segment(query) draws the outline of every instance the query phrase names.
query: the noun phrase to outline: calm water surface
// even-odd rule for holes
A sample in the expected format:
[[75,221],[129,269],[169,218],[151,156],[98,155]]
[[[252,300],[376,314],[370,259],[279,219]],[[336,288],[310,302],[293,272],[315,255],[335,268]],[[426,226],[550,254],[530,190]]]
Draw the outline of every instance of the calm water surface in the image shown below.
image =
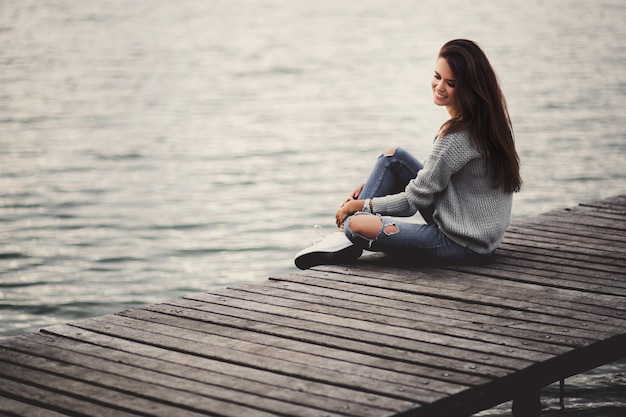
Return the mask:
[[[367,174],[379,150],[397,144],[425,157],[446,111],[431,105],[429,82],[439,46],[453,37],[469,37],[482,44],[499,74],[510,106],[523,166],[524,190],[515,198],[515,218],[624,193],[626,144],[625,6],[624,0],[531,0],[454,2],[429,0],[357,1],[254,0],[104,1],[0,0],[0,336],[16,335],[56,323],[100,315],[230,284],[264,280],[270,275],[293,271],[292,254],[314,239],[313,224],[332,226],[335,207]],[[623,362],[569,380],[567,412],[546,411],[561,416],[615,416],[625,411]],[[556,411],[556,391],[549,389],[545,406]],[[506,405],[483,414],[497,416],[509,413]]]

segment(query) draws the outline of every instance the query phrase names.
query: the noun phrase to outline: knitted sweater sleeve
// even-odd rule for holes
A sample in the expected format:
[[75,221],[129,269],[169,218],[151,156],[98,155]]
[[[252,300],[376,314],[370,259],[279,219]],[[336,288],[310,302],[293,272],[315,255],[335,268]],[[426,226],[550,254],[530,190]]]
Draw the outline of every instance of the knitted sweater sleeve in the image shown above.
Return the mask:
[[466,132],[458,132],[435,140],[432,151],[426,160],[423,169],[419,171],[415,179],[410,182],[403,193],[372,199],[373,211],[378,214],[404,217],[412,216],[419,210],[433,205],[437,194],[446,189],[452,177],[472,160],[482,158],[479,152],[472,147]]

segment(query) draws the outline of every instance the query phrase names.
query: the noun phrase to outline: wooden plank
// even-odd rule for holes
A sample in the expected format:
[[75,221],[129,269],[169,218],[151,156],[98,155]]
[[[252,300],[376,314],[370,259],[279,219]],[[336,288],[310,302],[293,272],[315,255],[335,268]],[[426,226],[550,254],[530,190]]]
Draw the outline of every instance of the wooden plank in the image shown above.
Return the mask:
[[619,275],[624,273],[626,269],[626,260],[618,259],[615,257],[603,255],[597,252],[577,250],[579,251],[567,251],[559,250],[558,245],[551,245],[546,244],[526,245],[519,242],[515,243],[509,241],[503,242],[498,251],[499,255],[514,252],[517,256],[532,257],[533,260],[554,263],[567,262],[568,264],[587,269],[594,270],[609,271]]
[[[39,370],[37,366],[45,363],[33,363],[34,359],[26,355],[11,353],[19,362],[14,363],[4,362],[0,368],[0,373],[3,378],[1,386],[2,391],[11,395],[15,398],[21,398],[30,401],[44,400],[53,405],[54,409],[61,412],[76,413],[87,416],[92,415],[114,416],[121,415],[167,416],[177,412],[181,415],[192,416],[198,416],[202,415],[183,409],[175,409],[159,402],[151,401],[138,397],[132,396],[103,385],[82,382],[58,373]],[[55,363],[47,362],[54,367]]]
[[[611,320],[610,315],[606,314],[613,307],[601,305],[588,306],[584,304],[574,305],[571,297],[555,297],[556,293],[539,286],[532,288],[528,285],[525,290],[529,293],[524,293],[517,288],[495,280],[487,280],[479,276],[472,276],[458,281],[458,274],[442,271],[436,275],[421,272],[416,274],[409,271],[398,270],[391,273],[388,267],[379,269],[352,267],[348,269],[333,268],[324,266],[316,270],[306,270],[304,274],[317,277],[328,278],[329,274],[334,273],[332,279],[372,286],[395,289],[417,294],[422,294],[474,303],[491,305],[540,313],[555,316],[560,319],[574,318],[583,322],[593,323],[597,330],[613,330],[604,323],[610,324]],[[358,268],[358,275],[353,275]],[[481,286],[481,281],[488,284]]]
[[[424,308],[430,310],[429,304],[439,303],[442,308],[451,310],[456,314],[457,310],[461,312],[466,311],[492,314],[496,317],[504,317],[510,322],[508,326],[513,327],[520,327],[525,323],[530,323],[531,327],[535,329],[539,327],[541,322],[553,324],[553,320],[543,315],[504,308],[499,308],[491,306],[482,306],[475,304],[468,304],[452,300],[443,300],[423,298]],[[554,353],[562,351],[558,344],[568,344],[574,341],[564,336],[580,337],[583,330],[594,328],[583,321],[559,318],[558,325],[553,332],[549,332],[544,334],[538,333],[535,339],[543,341],[550,340],[550,345],[533,343],[532,339],[521,340],[521,345],[528,349],[545,350]],[[338,279],[333,279],[329,281],[318,280],[316,285],[332,288],[337,285]],[[369,293],[375,291],[382,296],[386,295],[383,290],[363,288],[362,293]],[[412,301],[413,294],[406,294],[406,299]],[[597,337],[597,333],[592,329],[590,337]],[[314,282],[310,279],[303,280],[312,286]],[[498,344],[505,345],[502,339],[498,338]],[[581,343],[580,339],[573,343]],[[392,294],[395,298],[397,295]]]
[[[161,385],[161,381],[167,380],[167,384],[174,384],[174,378],[168,378],[163,375],[154,375],[152,380],[142,381],[136,378],[138,370],[132,373],[132,377],[111,374],[107,369],[102,371],[72,364],[55,359],[43,358],[30,354],[14,351],[5,356],[11,356],[11,362],[2,363],[0,373],[7,378],[30,382],[37,386],[50,388],[65,395],[73,396],[120,410],[153,416],[169,416],[176,415],[197,416],[206,415],[205,411],[220,410],[227,415],[250,415],[268,417],[272,414],[255,409],[257,404],[242,405],[220,400],[219,396],[224,392],[212,389],[207,385],[199,385],[192,387],[196,392],[192,393],[185,388]],[[88,413],[89,409],[81,410]]]
[[[217,378],[209,379],[205,377],[206,371],[200,372],[190,367],[177,368],[176,372],[186,371],[182,376],[175,373],[168,374],[163,371],[163,363],[154,364],[150,368],[138,367],[136,362],[126,364],[79,353],[74,350],[59,349],[59,340],[41,336],[36,339],[30,338],[29,343],[34,354],[39,356],[40,365],[36,369],[50,368],[52,363],[62,361],[64,365],[64,375],[83,379],[85,374],[97,379],[100,384],[108,384],[107,378],[111,378],[110,374],[114,374],[116,379],[111,386],[122,387],[117,381],[125,382],[129,377],[134,380],[131,385],[136,395],[147,396],[146,384],[153,387],[153,391],[159,394],[156,400],[161,401],[167,398],[170,392],[174,392],[173,400],[179,405],[185,405],[191,398],[202,404],[202,412],[216,409],[225,410],[234,403],[243,407],[238,412],[250,414],[249,406],[269,412],[287,412],[294,415],[305,416],[319,416],[320,410],[310,403],[304,406],[295,404],[289,399],[278,400],[266,393],[270,387],[263,383],[264,395],[258,393],[252,394],[236,388],[242,385],[249,388],[252,384],[248,381],[243,382],[221,375]],[[9,341],[1,344],[24,354],[30,354],[18,343]],[[345,402],[335,410],[342,413],[337,414],[330,410],[325,410],[329,416],[344,415],[346,403]],[[318,402],[314,405],[326,407],[328,398]],[[189,379],[190,374],[202,379]],[[75,373],[68,371],[68,369],[76,369]],[[22,360],[31,356],[23,355]]]
[[592,275],[606,272],[616,276],[621,276],[624,271],[624,267],[620,265],[613,266],[607,263],[589,263],[582,259],[572,256],[565,255],[555,256],[545,251],[538,251],[526,250],[522,247],[508,247],[506,246],[499,248],[497,253],[499,257],[507,257],[511,259],[519,260],[532,261],[539,267],[551,268],[552,267],[559,269],[566,267],[577,269],[579,274]]
[[570,253],[594,256],[598,256],[619,261],[623,261],[623,254],[626,249],[626,245],[614,244],[607,246],[605,241],[598,239],[594,241],[587,239],[576,238],[575,236],[565,240],[555,232],[543,231],[534,233],[530,233],[523,231],[516,227],[510,227],[505,235],[503,243],[508,243],[513,245],[528,246],[557,251],[566,251]]
[[[138,415],[147,416],[146,414],[142,414],[130,413],[119,408],[113,408],[94,403],[75,396],[70,393],[61,392],[57,390],[53,390],[51,386],[43,386],[24,379],[10,379],[4,374],[0,380],[0,391],[14,401],[27,403],[40,408],[48,408],[57,413],[67,416],[92,417],[96,416],[101,417],[137,417]],[[64,382],[61,378],[56,381],[56,383]],[[24,376],[32,377],[33,374]],[[30,417],[30,415],[26,415],[23,417]]]
[[[551,210],[534,216],[518,219],[515,221],[542,221],[548,223],[555,221],[559,221],[565,224],[577,224],[583,227],[587,226],[595,228],[604,228],[610,231],[613,229],[619,230],[625,220],[624,211],[624,207],[619,205],[605,206],[605,212],[595,208],[591,205],[583,206],[579,205],[574,207]],[[606,210],[609,206],[613,213],[607,213]]]
[[613,234],[599,233],[597,229],[590,229],[586,227],[567,224],[555,224],[553,220],[549,223],[545,223],[533,218],[525,218],[527,219],[516,220],[509,226],[513,231],[517,230],[523,233],[535,234],[548,233],[552,233],[561,236],[561,241],[567,241],[571,239],[577,239],[582,241],[599,242],[611,247],[615,245],[622,248],[626,245],[626,238],[621,234]]
[[[427,295],[396,291],[396,290],[357,284],[330,279],[326,276],[322,278],[317,278],[300,275],[283,276],[279,282],[284,287],[296,285],[316,291],[320,289],[336,289],[347,294],[351,298],[359,295],[374,296],[379,297],[386,306],[390,299],[414,304],[418,307],[408,307],[409,309],[413,308],[419,311],[433,311],[437,308],[452,311],[455,316],[459,317],[466,313],[482,315],[486,317],[503,318],[509,326],[519,322],[526,322],[543,325],[553,323],[552,317],[539,313],[535,313],[524,310],[519,310],[485,304],[469,303],[462,300],[446,299]],[[586,329],[591,327],[586,322],[569,318],[559,318],[559,327],[578,329]],[[303,291],[299,286],[298,291]],[[485,322],[489,322],[487,318]]]
[[580,246],[603,250],[610,254],[617,252],[619,253],[626,249],[626,242],[623,242],[611,240],[607,246],[607,239],[593,233],[589,233],[576,229],[565,229],[566,233],[562,229],[540,224],[522,224],[515,222],[509,226],[504,236],[505,241],[510,236],[514,236],[531,240],[543,240],[563,245],[564,248],[576,248]]
[[551,287],[581,291],[603,295],[622,296],[626,295],[626,282],[587,275],[576,275],[568,273],[564,271],[555,271],[544,269],[536,269],[528,267],[528,263],[521,265],[515,262],[506,262],[500,258],[494,262],[486,265],[476,266],[467,265],[463,266],[453,266],[445,268],[451,270],[467,272],[496,278],[540,285],[550,288]]
[[[309,301],[311,296],[317,296],[314,302],[334,307],[348,308],[357,316],[363,313],[371,313],[404,320],[412,320],[412,326],[422,321],[431,324],[443,324],[451,328],[469,329],[484,333],[492,333],[498,335],[514,337],[527,340],[545,341],[546,336],[551,336],[551,343],[562,344],[566,346],[580,346],[602,337],[595,332],[586,333],[587,329],[575,336],[571,333],[564,337],[562,325],[556,326],[552,324],[533,323],[534,327],[533,331],[521,331],[514,327],[519,321],[494,316],[435,306],[431,300],[422,305],[397,299],[392,302],[387,298],[377,302],[369,295],[352,294],[344,297],[344,292],[322,288],[311,293],[308,286],[298,286],[298,290],[277,288],[271,292],[273,296],[282,298]],[[264,299],[259,297],[267,294],[267,286],[255,286],[247,285],[230,288],[238,291],[233,296],[248,301]],[[276,303],[268,298],[266,302],[272,306]]]
[[[420,321],[426,318],[445,324],[445,326],[478,329],[486,333],[503,334],[528,340],[543,341],[551,334],[550,345],[561,344],[567,346],[578,346],[582,341],[565,337],[569,327],[577,332],[578,336],[591,340],[597,340],[601,335],[594,330],[587,333],[587,328],[581,327],[578,321],[561,321],[557,324],[551,323],[545,320],[543,315],[533,315],[529,313],[488,307],[475,309],[466,303],[459,303],[452,300],[446,300],[417,296],[398,297],[397,293],[391,295],[394,299],[393,305],[389,307],[389,295],[384,293],[385,289],[377,292],[376,297],[377,301],[373,301],[371,294],[359,296],[359,294],[351,295],[349,299],[340,299],[341,304],[357,302],[360,310],[371,304],[373,310],[382,308],[391,316],[412,317],[416,315],[415,320]],[[514,329],[520,322],[531,323],[534,327],[534,332],[518,332]],[[526,344],[529,349],[542,350],[539,345]],[[298,288],[297,294],[306,292],[307,288]],[[255,287],[244,287],[241,291],[251,291]],[[327,291],[330,299],[338,296]]]
[[[590,271],[565,264],[544,263],[540,264],[534,262],[523,257],[503,256],[498,254],[493,263],[484,267],[498,267],[501,265],[517,267],[522,270],[527,270],[530,275],[534,275],[551,278],[569,279],[573,281],[580,281],[593,283],[598,279],[598,288],[606,284],[608,292],[613,287],[624,288],[624,280],[612,273],[605,271]],[[550,286],[552,281],[544,280],[546,286]]]
[[308,404],[311,400],[316,404],[322,402],[328,407],[336,407],[342,409],[355,410],[356,415],[379,415],[380,410],[387,412],[401,410],[412,405],[412,402],[404,402],[370,393],[293,377],[259,369],[230,363],[162,348],[93,332],[66,325],[58,325],[45,329],[47,339],[52,336],[45,344],[60,340],[65,341],[70,349],[122,363],[168,372],[177,375],[183,374],[202,383],[206,382],[205,378],[217,379],[245,389],[259,390],[269,396],[284,395],[293,402]]
[[[335,316],[350,318],[361,318],[370,322],[386,324],[390,322],[395,326],[424,330],[435,333],[460,337],[471,340],[492,343],[496,340],[498,345],[518,343],[522,340],[532,339],[527,332],[522,332],[510,327],[515,324],[509,321],[505,326],[499,326],[491,319],[489,327],[479,328],[482,318],[474,315],[470,325],[459,319],[460,313],[433,315],[434,308],[428,308],[428,312],[401,309],[401,304],[396,300],[388,301],[386,307],[367,308],[363,303],[353,304],[354,309],[348,309],[346,300],[339,303],[317,303],[314,308],[316,312],[321,312]],[[270,297],[257,294],[247,295],[242,293],[236,297],[245,300],[245,304],[236,303],[246,308],[251,305],[265,304],[275,306],[288,306],[299,309],[307,309],[309,304],[296,304],[293,298]],[[545,351],[540,340],[545,340],[547,333],[537,340],[535,344],[528,343],[525,348]],[[603,338],[601,333],[589,332],[587,342]],[[566,338],[561,341],[566,345],[570,343],[575,346],[585,343],[581,340],[567,340]]]
[[[403,343],[413,350],[405,349],[394,343],[395,339],[389,340],[374,336],[369,332],[361,332],[322,323],[308,322],[302,327],[302,320],[295,320],[290,317],[274,315],[268,316],[240,305],[235,308],[206,303],[200,305],[194,299],[171,302],[169,306],[152,306],[150,310],[176,315],[191,316],[204,321],[219,321],[234,327],[242,327],[266,334],[281,335],[292,339],[321,344],[332,347],[398,361],[398,367],[415,374],[460,384],[473,385],[486,382],[488,378],[509,373],[510,369],[493,364],[469,367],[479,362],[472,362],[465,358],[461,359],[435,355],[424,350],[416,351],[416,346],[407,341]],[[484,374],[483,378],[474,376]],[[418,367],[410,365],[423,365]],[[207,316],[207,312],[213,313]]]
[[622,218],[626,217],[626,205],[611,201],[610,199],[600,201],[585,203],[581,203],[577,206],[573,207],[572,210],[580,210],[597,212],[604,213],[621,216]]
[[[484,340],[472,340],[462,336],[454,336],[444,333],[438,333],[420,329],[418,325],[407,327],[396,326],[392,320],[377,320],[373,317],[368,321],[363,314],[363,319],[354,319],[347,317],[341,317],[295,309],[284,308],[279,306],[272,306],[272,312],[286,316],[297,317],[320,323],[335,323],[350,328],[358,329],[386,336],[394,336],[414,341],[426,341],[430,344],[441,345],[434,348],[440,351],[442,346],[463,349],[456,354],[466,353],[461,357],[465,360],[469,360],[468,356],[472,355],[475,360],[487,353],[496,354],[501,353],[503,344],[507,346],[507,357],[531,360],[537,360],[541,358],[547,358],[553,355],[536,350],[532,350],[527,346],[522,346],[522,341],[517,339],[507,340],[503,338],[497,338],[484,335],[484,339],[492,339],[491,343]],[[238,300],[237,305],[243,305]]]
[[4,396],[0,392],[0,415],[12,417],[18,416],[29,417],[64,417],[68,414],[62,414],[48,408],[43,408],[37,405],[32,404],[20,401]]
[[360,390],[405,401],[424,403],[445,397],[444,393],[439,393],[425,389],[421,378],[402,375],[401,381],[386,378],[391,376],[389,372],[336,360],[332,366],[322,358],[311,354],[298,354],[285,349],[259,345],[215,335],[210,337],[203,333],[190,330],[182,332],[173,327],[156,323],[149,323],[116,316],[105,316],[97,319],[81,321],[74,324],[78,328],[122,338],[185,353],[283,374]]
[[[337,348],[329,347],[324,344],[295,341],[288,338],[217,325],[207,322],[190,319],[190,315],[167,315],[151,311],[138,309],[125,312],[124,317],[148,321],[142,326],[149,326],[155,323],[165,324],[169,326],[174,326],[184,330],[205,333],[210,335],[206,343],[213,343],[211,339],[216,339],[220,346],[223,345],[222,337],[236,339],[237,348],[241,349],[243,344],[257,344],[262,347],[264,355],[276,358],[285,357],[290,361],[331,370],[340,370],[345,373],[367,376],[372,379],[391,380],[408,385],[414,384],[419,377],[419,385],[426,390],[450,394],[464,389],[461,383],[432,378],[430,375],[437,373],[436,369],[408,363],[400,363],[388,359]],[[256,347],[250,347],[258,352],[260,348]],[[272,352],[279,349],[287,352]]]
[[612,229],[605,226],[595,224],[588,218],[584,218],[585,222],[578,221],[575,219],[563,216],[551,215],[545,215],[516,220],[513,224],[522,227],[548,228],[551,230],[561,230],[564,235],[572,234],[575,235],[582,234],[580,235],[602,236],[608,242],[624,243],[626,239],[622,229]]
[[587,215],[618,220],[626,221],[626,206],[618,200],[607,199],[602,201],[585,203],[581,203],[575,206],[563,208],[562,211],[568,212],[581,213]]
[[618,222],[622,222],[626,221],[626,215],[623,211],[615,209],[615,206],[602,208],[590,206],[590,205],[580,205],[564,210],[566,211],[574,213],[601,219],[606,220],[610,220]]
[[[626,222],[623,218],[612,216],[610,218],[590,215],[590,213],[585,213],[580,210],[570,209],[564,209],[545,212],[536,218],[539,220],[545,220],[548,222],[552,220],[557,220],[564,223],[590,226],[594,228],[599,228],[603,229],[605,233],[613,234],[626,230]],[[567,215],[563,215],[565,211]]]

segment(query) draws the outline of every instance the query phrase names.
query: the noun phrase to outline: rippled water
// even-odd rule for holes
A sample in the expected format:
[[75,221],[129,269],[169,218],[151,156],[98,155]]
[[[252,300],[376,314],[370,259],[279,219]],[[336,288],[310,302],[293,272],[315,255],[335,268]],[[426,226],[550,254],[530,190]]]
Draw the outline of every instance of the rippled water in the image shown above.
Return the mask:
[[[624,193],[626,144],[625,5],[623,0],[535,0],[454,2],[429,0],[357,1],[254,0],[104,1],[0,0],[0,336],[15,335],[55,323],[114,312],[132,306],[163,301],[212,287],[266,279],[270,275],[293,271],[292,254],[314,239],[313,224],[331,225],[335,206],[366,176],[379,150],[398,144],[424,157],[446,112],[430,103],[429,81],[438,49],[448,38],[469,37],[482,44],[499,74],[508,99],[523,165],[524,189],[515,199],[515,218]],[[593,385],[592,401],[577,393],[585,410],[592,404],[626,404],[611,390],[624,387],[624,365],[600,369],[600,377],[584,375],[582,387]],[[615,415],[572,411],[568,416]]]

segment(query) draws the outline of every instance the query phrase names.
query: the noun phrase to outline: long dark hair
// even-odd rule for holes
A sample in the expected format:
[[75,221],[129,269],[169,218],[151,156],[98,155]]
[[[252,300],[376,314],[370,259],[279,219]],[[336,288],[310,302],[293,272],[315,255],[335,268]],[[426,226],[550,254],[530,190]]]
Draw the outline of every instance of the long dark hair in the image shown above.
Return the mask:
[[521,189],[520,162],[515,147],[513,130],[505,99],[495,72],[481,48],[470,40],[458,39],[447,42],[440,50],[439,57],[445,59],[454,75],[458,114],[442,125],[442,135],[468,129],[473,144],[486,160],[490,172],[492,185],[495,189],[501,187],[508,192],[517,192]]

